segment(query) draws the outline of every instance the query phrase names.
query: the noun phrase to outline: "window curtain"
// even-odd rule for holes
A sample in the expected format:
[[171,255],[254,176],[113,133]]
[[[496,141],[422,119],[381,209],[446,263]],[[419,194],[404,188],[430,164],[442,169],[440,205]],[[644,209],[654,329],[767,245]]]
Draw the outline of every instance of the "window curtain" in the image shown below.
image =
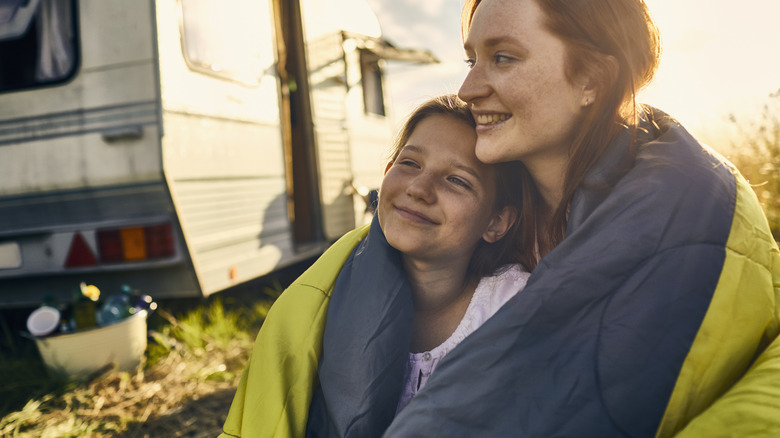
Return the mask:
[[60,0],[42,0],[37,18],[39,42],[39,57],[36,69],[36,80],[42,82],[54,80],[64,77],[70,72],[74,65],[75,55],[73,40],[74,36],[72,2]]

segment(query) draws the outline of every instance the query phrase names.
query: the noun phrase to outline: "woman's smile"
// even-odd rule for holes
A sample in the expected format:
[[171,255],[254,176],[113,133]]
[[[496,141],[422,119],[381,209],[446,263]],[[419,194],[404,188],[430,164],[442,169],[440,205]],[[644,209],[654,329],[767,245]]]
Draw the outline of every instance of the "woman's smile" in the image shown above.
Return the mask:
[[571,82],[566,74],[566,45],[546,27],[543,13],[535,0],[483,0],[476,10],[464,46],[470,70],[459,91],[460,98],[469,103],[476,120],[478,137],[476,152],[478,158],[486,163],[520,160],[531,170],[550,162],[550,155],[555,156],[554,162],[559,162],[558,157],[567,157],[574,130],[581,117],[583,89],[579,82]]
[[476,118],[477,125],[492,125],[508,120],[511,116],[511,114],[493,113],[495,114],[475,114]]

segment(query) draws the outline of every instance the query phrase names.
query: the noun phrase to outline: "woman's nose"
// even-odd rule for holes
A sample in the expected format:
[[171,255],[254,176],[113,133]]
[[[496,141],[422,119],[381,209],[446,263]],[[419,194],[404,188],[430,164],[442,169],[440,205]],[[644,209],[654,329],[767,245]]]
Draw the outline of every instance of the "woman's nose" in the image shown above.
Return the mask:
[[478,98],[486,96],[490,93],[490,89],[479,65],[474,65],[469,71],[458,92],[460,99],[466,102],[471,103]]

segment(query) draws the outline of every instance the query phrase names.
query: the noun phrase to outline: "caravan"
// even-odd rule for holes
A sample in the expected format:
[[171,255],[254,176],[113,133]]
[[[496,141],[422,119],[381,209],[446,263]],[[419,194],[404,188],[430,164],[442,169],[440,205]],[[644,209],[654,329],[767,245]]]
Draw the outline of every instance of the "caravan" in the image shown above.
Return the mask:
[[48,295],[67,299],[81,280],[111,290],[127,283],[158,298],[205,296],[321,253],[329,244],[364,220],[362,200],[354,195],[354,187],[379,187],[383,156],[391,141],[393,128],[385,98],[383,67],[386,59],[429,64],[437,61],[428,51],[396,48],[382,39],[375,15],[363,0],[2,0],[0,10],[0,307],[38,304]]

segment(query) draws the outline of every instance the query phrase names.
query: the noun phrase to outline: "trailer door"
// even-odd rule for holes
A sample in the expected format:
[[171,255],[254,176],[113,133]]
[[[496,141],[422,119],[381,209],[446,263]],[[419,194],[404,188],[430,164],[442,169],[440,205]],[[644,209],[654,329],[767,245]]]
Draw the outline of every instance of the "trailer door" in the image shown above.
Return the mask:
[[293,224],[294,238],[297,245],[305,245],[323,240],[322,218],[319,195],[319,175],[317,171],[315,136],[312,119],[309,79],[307,73],[305,48],[301,17],[300,4],[297,0],[293,1],[273,0],[273,6],[278,60],[277,65],[281,88],[281,113],[287,182],[288,200],[288,214]]

